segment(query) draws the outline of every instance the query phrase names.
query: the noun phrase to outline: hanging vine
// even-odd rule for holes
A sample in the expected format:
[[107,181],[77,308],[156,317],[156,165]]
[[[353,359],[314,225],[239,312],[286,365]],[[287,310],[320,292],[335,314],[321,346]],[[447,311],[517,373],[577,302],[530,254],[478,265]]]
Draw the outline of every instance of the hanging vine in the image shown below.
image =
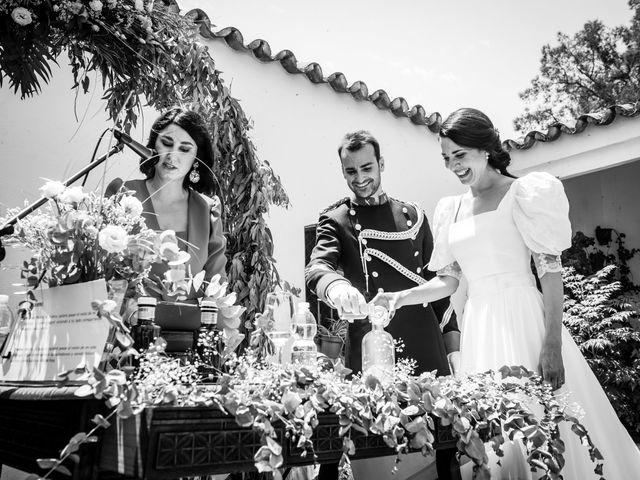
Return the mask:
[[[247,308],[246,318],[251,319],[263,308],[265,295],[280,281],[273,259],[273,240],[264,216],[272,205],[287,207],[290,200],[268,162],[259,159],[249,136],[251,125],[238,102],[233,98],[221,78],[207,47],[199,42],[197,15],[181,16],[175,0],[132,0],[7,0],[0,5],[0,88],[5,80],[23,98],[38,94],[51,77],[51,63],[57,63],[65,52],[72,69],[75,88],[87,93],[92,87],[89,73],[100,72],[106,110],[113,121],[119,120],[125,132],[135,125],[145,105],[161,110],[178,104],[196,110],[207,120],[213,140],[216,156],[215,171],[221,186],[219,194],[225,206],[223,218],[228,242],[228,273],[230,289],[237,293],[239,302]],[[252,329],[252,322],[245,322],[245,328]]]

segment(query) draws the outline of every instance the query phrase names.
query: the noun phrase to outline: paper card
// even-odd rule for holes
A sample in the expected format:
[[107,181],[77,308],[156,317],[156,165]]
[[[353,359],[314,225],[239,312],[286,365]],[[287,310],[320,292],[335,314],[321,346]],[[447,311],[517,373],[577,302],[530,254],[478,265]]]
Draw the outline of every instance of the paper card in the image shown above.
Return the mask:
[[1,354],[0,381],[54,381],[59,380],[58,374],[84,364],[90,369],[99,365],[102,358],[109,332],[110,324],[108,320],[99,318],[90,303],[95,300],[103,300],[108,297],[105,280],[94,281],[40,290],[36,292],[36,297],[43,300],[35,304],[31,318],[24,320],[17,320]]

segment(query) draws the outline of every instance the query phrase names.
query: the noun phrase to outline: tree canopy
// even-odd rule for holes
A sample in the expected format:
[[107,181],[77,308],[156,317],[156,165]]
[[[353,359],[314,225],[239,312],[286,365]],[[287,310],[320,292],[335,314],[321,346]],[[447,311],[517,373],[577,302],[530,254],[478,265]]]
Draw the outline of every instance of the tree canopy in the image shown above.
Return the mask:
[[539,74],[533,79],[530,86],[519,94],[526,104],[525,112],[514,120],[514,128],[523,134],[533,130],[543,130],[556,123],[572,124],[579,115],[595,111],[615,104],[634,103],[640,99],[640,0],[628,0],[633,15],[629,26],[606,27],[599,19],[587,22],[581,30],[572,36],[560,32],[557,36],[558,45],[552,46],[548,44],[543,47]]

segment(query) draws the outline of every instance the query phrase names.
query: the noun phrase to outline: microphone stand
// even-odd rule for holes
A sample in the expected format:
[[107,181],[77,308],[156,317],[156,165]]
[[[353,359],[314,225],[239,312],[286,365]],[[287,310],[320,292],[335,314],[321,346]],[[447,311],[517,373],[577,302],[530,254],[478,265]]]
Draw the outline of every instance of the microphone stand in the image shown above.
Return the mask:
[[[2,236],[9,235],[14,232],[14,226],[17,222],[31,213],[46,203],[50,199],[46,197],[41,197],[40,199],[28,206],[5,223],[0,229],[0,262],[6,257],[6,251],[2,243]],[[119,138],[118,142],[106,153],[89,164],[70,178],[63,182],[64,186],[69,186],[82,177],[87,174],[105,161],[111,156],[123,150],[124,144]]]

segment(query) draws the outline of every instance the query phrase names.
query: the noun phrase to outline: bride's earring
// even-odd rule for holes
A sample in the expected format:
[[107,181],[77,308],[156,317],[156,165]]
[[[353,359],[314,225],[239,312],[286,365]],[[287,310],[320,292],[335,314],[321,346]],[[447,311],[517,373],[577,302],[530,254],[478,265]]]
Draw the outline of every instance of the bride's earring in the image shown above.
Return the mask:
[[487,161],[489,160],[490,156],[489,152],[485,152],[485,157]]
[[189,174],[189,179],[191,183],[198,183],[200,180],[200,175],[198,171],[198,165],[199,164],[195,163]]

